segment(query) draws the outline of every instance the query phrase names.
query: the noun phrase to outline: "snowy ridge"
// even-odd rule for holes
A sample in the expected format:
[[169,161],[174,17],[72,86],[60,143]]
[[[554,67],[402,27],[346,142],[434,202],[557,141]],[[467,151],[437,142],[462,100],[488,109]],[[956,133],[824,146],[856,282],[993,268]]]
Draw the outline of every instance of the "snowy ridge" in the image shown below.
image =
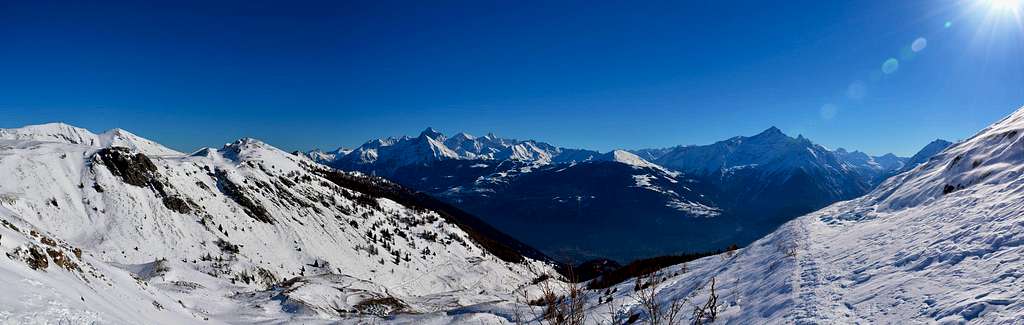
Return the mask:
[[[300,156],[289,154],[255,139],[242,139],[218,149],[207,148],[190,155],[149,155],[113,144],[124,143],[57,125],[58,132],[36,128],[5,130],[0,145],[0,172],[7,176],[0,183],[0,249],[11,258],[0,260],[0,279],[23,279],[0,299],[0,321],[133,323],[266,322],[353,320],[396,312],[428,312],[486,301],[508,299],[540,274],[553,272],[549,265],[504,251],[495,251],[476,240],[477,235],[440,212],[378,196],[400,188],[384,180],[334,171]],[[140,144],[153,143],[120,131],[108,134]],[[60,266],[66,259],[75,263],[82,272]],[[62,258],[47,251],[55,245],[62,247]],[[91,292],[80,299],[67,291]],[[39,261],[47,261],[48,266],[38,267]]]
[[352,149],[340,148],[333,151],[323,151],[318,149],[310,151],[304,154],[309,158],[314,161],[322,164],[326,164],[335,161],[341,157],[346,155],[353,151]]
[[48,123],[50,124],[35,125],[12,129],[0,129],[0,140],[30,140],[46,142],[58,142],[106,148],[117,146],[129,148],[150,155],[180,155],[181,153],[165,147],[152,141],[140,137],[122,129],[113,129],[99,134],[95,134],[87,130],[62,123]]
[[492,134],[481,137],[476,137],[464,132],[458,133],[450,138],[434,128],[427,128],[416,137],[384,138],[371,140],[350,152],[331,156],[312,151],[306,154],[321,163],[343,169],[379,173],[387,175],[402,167],[424,165],[444,160],[491,160],[538,164],[563,163],[588,160],[598,156],[597,152],[586,150],[559,148],[546,143],[529,140],[521,141],[513,139],[500,138]]
[[671,174],[675,177],[678,173],[668,171],[667,169],[658,165],[645,160],[634,154],[624,150],[615,150],[598,157],[596,160],[616,162],[640,168],[651,168],[656,169],[665,173]]
[[[744,324],[958,323],[1013,324],[1024,322],[1024,275],[1020,271],[1024,254],[1024,207],[1019,203],[1024,193],[1024,107],[969,139],[950,147],[909,172],[893,177],[864,197],[841,202],[787,223],[776,231],[738,251],[710,257],[659,271],[665,276],[657,298],[664,304],[680,298],[701,305],[710,299],[708,283],[716,282],[718,322]],[[595,307],[587,317],[595,319],[617,319],[643,310],[629,301],[611,312]],[[631,282],[617,285],[618,292],[630,292]],[[627,294],[620,294],[612,300],[629,299]]]

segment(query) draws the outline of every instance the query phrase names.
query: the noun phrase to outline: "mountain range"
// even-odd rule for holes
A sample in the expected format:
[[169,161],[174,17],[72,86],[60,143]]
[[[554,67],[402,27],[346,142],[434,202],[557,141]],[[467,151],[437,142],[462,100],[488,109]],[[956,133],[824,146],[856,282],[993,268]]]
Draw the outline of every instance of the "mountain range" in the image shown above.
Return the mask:
[[[589,324],[651,322],[672,312],[682,323],[795,324],[840,323],[1018,323],[1024,319],[1019,255],[1024,254],[1023,206],[1019,204],[1024,166],[1024,112],[1023,108],[956,145],[936,142],[928,146],[936,154],[883,168],[897,171],[865,194],[789,220],[742,248],[735,247],[715,255],[638,272],[599,288],[587,283],[574,285],[558,274],[546,256],[457,208],[384,178],[329,168],[303,155],[288,154],[256,139],[242,139],[222,146],[183,154],[119,129],[98,134],[59,123],[0,131],[0,251],[0,278],[6,289],[0,297],[0,321],[11,323],[219,324],[224,323],[397,324],[544,323],[549,310],[565,311]],[[518,162],[519,178],[547,168],[557,175],[579,165],[601,170],[628,168],[635,174],[683,177],[685,172],[653,162],[731,148],[721,166],[759,164],[755,171],[779,164],[773,159],[746,158],[744,145],[769,143],[784,148],[807,141],[801,137],[768,141],[758,136],[733,138],[698,150],[665,150],[650,159],[623,150],[597,155],[587,160],[563,163]],[[716,220],[729,212],[708,204],[705,209],[687,208],[693,219]],[[838,158],[787,157],[786,164],[806,167],[807,161],[846,161]],[[440,163],[513,164],[497,159],[444,159]],[[638,176],[633,186],[663,187],[673,182]],[[678,192],[678,196],[701,203],[698,193]],[[586,168],[572,179],[598,175]],[[625,245],[629,239],[614,236],[606,240]],[[706,176],[725,174],[703,167]],[[776,173],[744,173],[770,178]],[[707,189],[685,186],[694,192]]]
[[0,278],[7,292],[0,296],[0,318],[6,323],[69,323],[168,324],[260,322],[323,322],[345,316],[387,315],[397,312],[420,313],[497,300],[508,300],[543,274],[554,274],[555,265],[543,255],[460,210],[381,178],[337,171],[251,138],[241,139],[218,148],[204,148],[187,155],[119,129],[97,134],[64,124],[48,124],[0,131],[0,248],[7,256],[0,261]]
[[[917,159],[889,155],[875,156],[843,149],[829,150],[801,136],[792,138],[773,126],[755,136],[739,136],[708,145],[691,145],[657,149],[619,150],[603,153],[593,150],[563,148],[539,141],[498,138],[492,134],[478,138],[463,132],[450,137],[430,127],[415,137],[392,137],[371,140],[352,150],[341,149],[327,153],[315,150],[305,153],[309,158],[335,168],[381,176],[429,194],[481,217],[496,227],[560,260],[577,262],[594,258],[611,258],[625,263],[638,258],[674,253],[716,250],[735,244],[743,245],[760,237],[786,221],[832,203],[863,195],[887,178],[921,162]],[[938,139],[914,157],[932,155],[949,143]],[[610,244],[609,238],[625,238],[627,243]]]
[[[656,271],[657,301],[666,308],[674,301],[714,306],[714,323],[743,324],[1013,324],[1024,322],[1024,276],[1020,271],[1024,249],[1024,210],[1021,187],[1024,182],[1024,107],[965,140],[949,146],[901,173],[887,179],[866,195],[832,205],[793,220],[742,249]],[[606,290],[625,293],[603,298],[604,302],[630,298],[635,282],[628,281]],[[612,311],[596,308],[589,319],[628,319]],[[698,320],[707,323],[708,313],[703,314]]]

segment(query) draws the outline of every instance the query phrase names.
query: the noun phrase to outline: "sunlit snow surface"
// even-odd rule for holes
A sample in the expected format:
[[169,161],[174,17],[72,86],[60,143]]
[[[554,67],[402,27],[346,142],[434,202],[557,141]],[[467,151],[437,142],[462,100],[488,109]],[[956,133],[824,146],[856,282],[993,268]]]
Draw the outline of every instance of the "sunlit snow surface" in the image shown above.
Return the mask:
[[[741,324],[848,324],[937,323],[1024,324],[1024,199],[1024,108],[969,139],[948,148],[919,167],[886,181],[877,189],[862,198],[839,203],[787,223],[773,233],[732,254],[709,257],[661,271],[668,278],[659,288],[659,300],[687,299],[689,308],[707,302],[711,278],[715,278],[719,317],[716,323]],[[602,293],[592,292],[588,319],[590,323],[618,322],[642,311],[631,298],[632,280],[619,285],[612,303],[596,304]]]
[[[41,236],[58,237],[57,247],[86,247],[81,267],[101,275],[99,279],[51,266],[44,271],[32,270],[21,259],[0,259],[0,276],[6,291],[0,298],[0,320],[16,323],[70,321],[74,323],[274,323],[294,321],[361,323],[442,324],[453,323],[490,324],[515,322],[515,311],[527,308],[510,293],[519,288],[536,294],[536,287],[524,286],[534,274],[524,266],[511,266],[479,253],[479,248],[450,245],[434,259],[418,259],[407,266],[380,266],[351,247],[366,240],[328,219],[300,209],[274,210],[278,224],[271,226],[256,223],[222,198],[195,194],[194,181],[212,182],[199,166],[206,165],[232,169],[232,177],[250,176],[270,183],[269,173],[241,162],[258,160],[282,173],[303,169],[296,159],[273,150],[255,150],[265,144],[245,141],[205,156],[156,159],[161,171],[180,192],[202,202],[220,225],[247,227],[245,232],[230,232],[230,241],[244,246],[228,268],[233,272],[260,264],[260,258],[286,264],[285,268],[266,267],[285,278],[316,258],[344,268],[337,274],[315,276],[263,290],[208,275],[209,268],[191,263],[191,259],[211,250],[195,244],[218,236],[200,228],[194,218],[163,211],[148,189],[130,188],[102,172],[92,175],[86,163],[88,147],[18,140],[0,143],[0,216],[22,229],[18,232],[0,225],[0,246],[6,253],[31,245],[45,246]],[[892,178],[864,197],[836,204],[784,224],[778,230],[740,250],[660,270],[659,301],[686,299],[685,315],[708,300],[712,278],[716,284],[718,323],[755,324],[1024,323],[1024,270],[1024,127],[1024,111],[1019,111],[969,139],[948,148],[917,168]],[[632,280],[613,287],[612,302],[597,303],[610,291],[588,291],[587,322],[593,324],[619,323],[643,311],[631,296]],[[366,298],[398,296],[414,310],[385,318],[340,313]],[[93,179],[110,189],[102,194],[87,191]],[[302,251],[269,245],[301,241]],[[384,205],[400,215],[410,213],[390,202]],[[291,218],[309,221],[313,226],[298,226]],[[168,257],[165,267],[156,267],[158,257]],[[318,232],[321,221],[331,232]],[[316,191],[315,183],[300,191]],[[38,229],[40,236],[29,235],[30,229]],[[638,187],[647,179],[637,178]]]
[[[89,323],[116,324],[251,323],[376,318],[375,314],[388,314],[399,308],[406,313],[427,313],[494,300],[510,300],[541,273],[552,273],[549,265],[529,260],[522,264],[504,262],[474,243],[465,232],[429,211],[413,210],[386,199],[370,199],[377,207],[367,206],[359,194],[317,176],[320,166],[253,139],[242,139],[218,149],[205,149],[187,156],[134,136],[115,141],[103,141],[103,137],[59,123],[22,129],[0,130],[0,245],[0,282],[5,286],[0,298],[0,323]],[[121,180],[93,155],[108,145],[124,147],[150,155],[163,195],[153,185],[133,186]],[[233,183],[253,205],[265,209],[272,222],[259,221],[251,209],[228,197],[225,183]],[[159,196],[174,197],[191,203],[192,211],[184,213],[170,209]],[[33,250],[48,264],[32,270]],[[399,306],[371,302],[393,297]],[[62,268],[50,251],[61,252]]]
[[[693,290],[716,278],[721,313],[720,322],[742,324],[958,323],[963,322],[1014,324],[1024,323],[1024,260],[1024,151],[1024,109],[960,143],[954,145],[913,170],[892,178],[863,198],[841,202],[788,223],[775,232],[730,256],[713,256],[690,263],[685,274],[669,278],[660,299],[690,298],[700,304],[706,300],[707,290]],[[608,317],[601,307],[594,309],[593,319]],[[630,292],[631,282],[619,286],[619,292]],[[624,296],[614,301],[630,301]]]

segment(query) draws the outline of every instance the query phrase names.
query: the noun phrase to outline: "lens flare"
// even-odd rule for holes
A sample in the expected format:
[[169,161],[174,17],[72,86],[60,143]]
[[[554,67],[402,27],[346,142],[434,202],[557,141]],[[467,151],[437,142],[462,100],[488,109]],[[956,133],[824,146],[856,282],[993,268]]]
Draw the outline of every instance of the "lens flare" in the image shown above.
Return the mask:
[[914,52],[919,52],[923,50],[927,47],[927,41],[925,38],[921,37],[919,38],[918,38],[913,42],[911,46],[911,50]]
[[833,104],[829,103],[824,105],[820,108],[819,113],[822,119],[826,120],[830,120],[836,117],[838,113],[839,107]]
[[886,74],[891,74],[896,72],[899,68],[899,61],[895,58],[890,58],[883,63],[882,68],[882,72]]

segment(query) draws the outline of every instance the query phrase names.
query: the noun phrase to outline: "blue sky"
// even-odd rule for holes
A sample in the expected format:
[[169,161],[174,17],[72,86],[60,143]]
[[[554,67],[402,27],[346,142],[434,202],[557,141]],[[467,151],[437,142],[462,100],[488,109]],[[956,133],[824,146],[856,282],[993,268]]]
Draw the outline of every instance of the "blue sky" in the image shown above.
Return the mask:
[[0,3],[0,128],[61,121],[99,131],[118,126],[184,151],[221,144],[243,136],[257,137],[287,150],[358,145],[369,138],[416,133],[429,125],[450,134],[458,131],[542,140],[563,146],[604,150],[708,143],[737,135],[750,135],[774,125],[791,135],[802,134],[827,147],[845,147],[877,154],[890,152],[908,156],[934,138],[960,140],[1024,104],[1024,30],[1012,14],[993,12],[985,1],[795,1],[587,1],[344,2],[220,2],[216,5],[189,3],[52,4],[39,1]]

